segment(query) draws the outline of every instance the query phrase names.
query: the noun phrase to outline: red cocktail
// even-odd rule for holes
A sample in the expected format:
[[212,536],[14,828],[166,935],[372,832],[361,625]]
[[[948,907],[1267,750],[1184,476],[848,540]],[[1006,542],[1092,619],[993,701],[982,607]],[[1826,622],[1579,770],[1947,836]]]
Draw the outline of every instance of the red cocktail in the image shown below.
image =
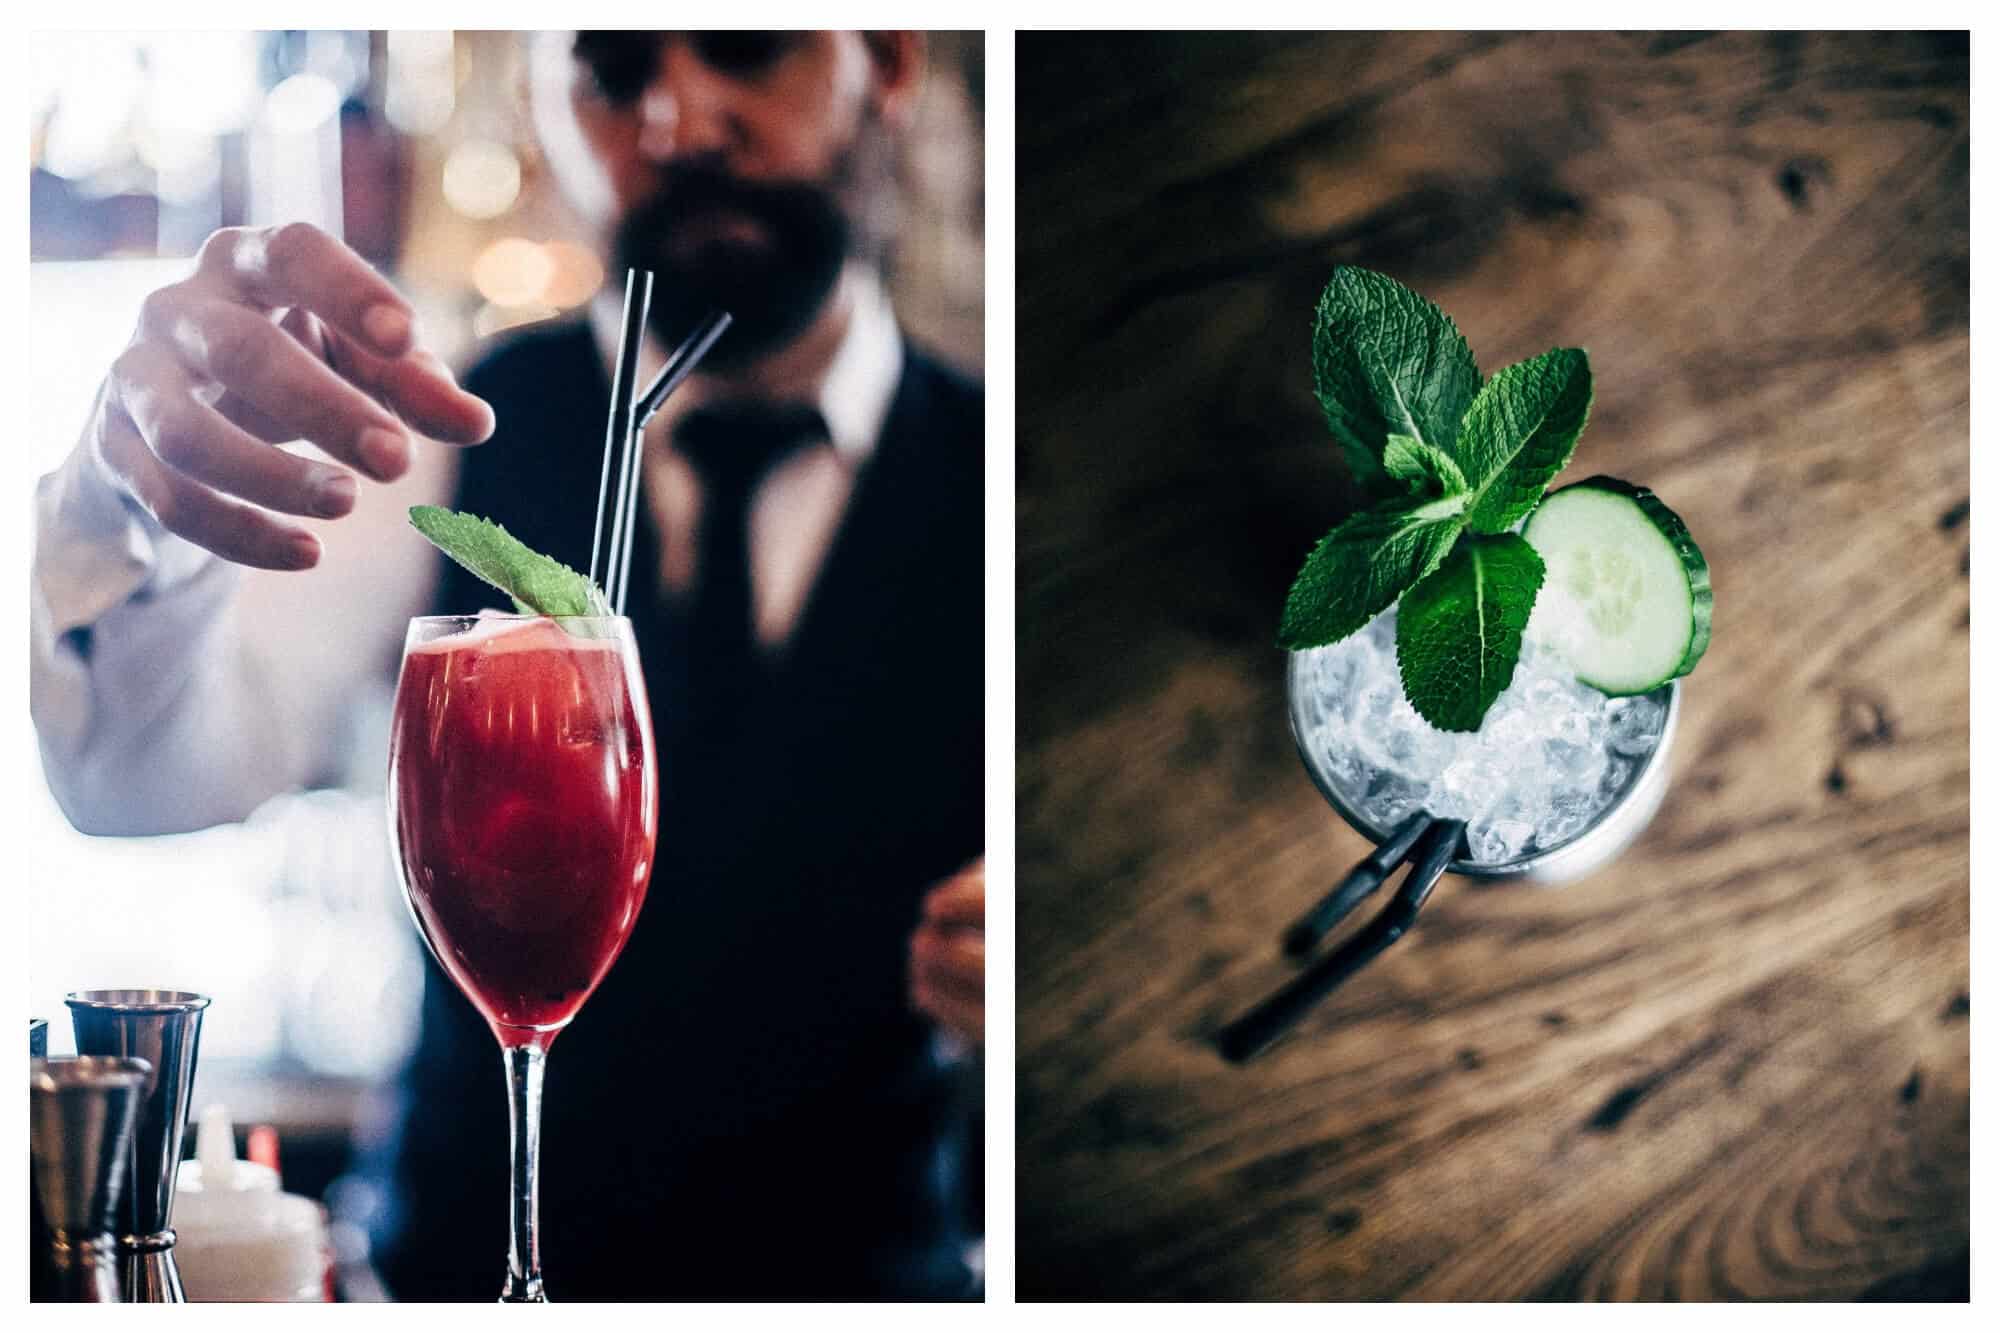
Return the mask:
[[657,827],[657,785],[649,711],[628,621],[618,617],[562,618],[490,616],[414,619],[407,638],[392,730],[389,785],[393,828],[404,885],[414,916],[437,960],[490,1023],[506,1055],[514,1115],[515,1214],[507,1300],[542,1300],[534,1233],[540,1082],[544,1052],[613,965],[636,921],[652,868]]

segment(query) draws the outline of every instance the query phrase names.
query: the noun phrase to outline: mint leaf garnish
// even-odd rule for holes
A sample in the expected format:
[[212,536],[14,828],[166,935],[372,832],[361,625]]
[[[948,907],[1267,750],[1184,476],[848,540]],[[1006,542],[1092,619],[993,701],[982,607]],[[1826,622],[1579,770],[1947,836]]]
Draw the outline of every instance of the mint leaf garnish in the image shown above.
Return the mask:
[[1568,463],[1588,418],[1593,391],[1589,360],[1582,350],[1560,348],[1502,370],[1483,383],[1469,348],[1453,322],[1433,303],[1386,276],[1346,266],[1336,269],[1317,303],[1313,341],[1314,388],[1331,432],[1362,484],[1382,499],[1329,532],[1309,556],[1287,596],[1279,642],[1294,650],[1328,644],[1350,635],[1401,596],[1397,651],[1405,691],[1420,715],[1444,730],[1475,730],[1514,672],[1523,633],[1545,574],[1539,554],[1509,532],[1535,509],[1549,483]]
[[1431,497],[1465,494],[1469,488],[1458,466],[1449,455],[1439,449],[1405,435],[1391,434],[1381,459],[1384,471],[1393,480],[1403,483],[1416,493]]
[[1355,514],[1327,534],[1308,557],[1289,594],[1279,638],[1284,647],[1294,650],[1334,643],[1359,629],[1446,558],[1462,527],[1466,498],[1462,493],[1433,499],[1409,498]]
[[1381,459],[1389,435],[1400,434],[1450,453],[1455,449],[1460,422],[1481,384],[1472,353],[1453,322],[1436,306],[1393,279],[1354,267],[1337,268],[1317,305],[1313,343],[1315,390],[1329,427],[1360,482],[1374,485],[1384,474]]
[[553,616],[595,616],[612,614],[602,593],[590,579],[556,560],[532,550],[491,520],[435,506],[412,506],[409,511],[410,523],[455,562],[511,597],[522,614]]
[[1409,589],[1400,602],[1397,624],[1397,658],[1404,691],[1415,711],[1434,727],[1449,731],[1476,731],[1493,701],[1512,679],[1525,629],[1545,573],[1540,555],[1521,537],[1512,533],[1488,537],[1467,535],[1432,573]]
[[1485,383],[1467,410],[1458,434],[1456,454],[1475,493],[1468,512],[1468,525],[1476,532],[1504,533],[1533,509],[1550,480],[1567,464],[1585,424],[1592,399],[1592,380],[1587,354],[1581,350],[1560,348],[1501,370]]

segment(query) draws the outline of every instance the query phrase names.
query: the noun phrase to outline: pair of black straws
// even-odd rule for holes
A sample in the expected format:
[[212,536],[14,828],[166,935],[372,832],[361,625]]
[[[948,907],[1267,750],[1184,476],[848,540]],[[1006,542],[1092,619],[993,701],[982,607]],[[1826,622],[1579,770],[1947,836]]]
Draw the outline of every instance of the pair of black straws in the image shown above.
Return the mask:
[[1303,958],[1406,860],[1413,866],[1387,907],[1369,923],[1261,1003],[1225,1027],[1216,1039],[1222,1055],[1233,1063],[1245,1063],[1272,1045],[1323,999],[1405,934],[1461,846],[1465,821],[1437,819],[1421,810],[1407,819],[1376,851],[1363,860],[1286,932],[1282,942],[1287,956]]

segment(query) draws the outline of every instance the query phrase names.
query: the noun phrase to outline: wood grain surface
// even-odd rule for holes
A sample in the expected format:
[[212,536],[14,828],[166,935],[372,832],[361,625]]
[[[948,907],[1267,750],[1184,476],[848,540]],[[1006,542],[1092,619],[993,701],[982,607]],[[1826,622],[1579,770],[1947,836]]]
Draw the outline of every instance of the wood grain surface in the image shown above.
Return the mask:
[[[1969,780],[1968,45],[1964,35],[1439,34],[1021,36],[1018,65],[1019,1294],[1024,1298],[1964,1298],[1968,1279]],[[1367,848],[1319,799],[1291,750],[1275,633],[1282,597],[1306,550],[1354,501],[1310,393],[1310,308],[1339,262],[1385,270],[1453,313],[1487,372],[1560,343],[1590,350],[1597,404],[1568,479],[1603,471],[1654,487],[1684,516],[1715,570],[1715,642],[1688,685],[1668,800],[1649,832],[1613,867],[1559,890],[1444,883],[1413,933],[1257,1063],[1234,1069],[1213,1053],[1215,1030],[1292,974],[1276,947],[1282,928]]]

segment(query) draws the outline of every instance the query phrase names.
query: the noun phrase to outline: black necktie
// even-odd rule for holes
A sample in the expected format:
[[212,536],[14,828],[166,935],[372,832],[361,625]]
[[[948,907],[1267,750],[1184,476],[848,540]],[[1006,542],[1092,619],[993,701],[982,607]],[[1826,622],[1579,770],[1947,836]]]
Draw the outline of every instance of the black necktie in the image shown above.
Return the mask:
[[811,406],[734,402],[691,411],[674,432],[674,446],[695,471],[701,486],[694,592],[689,617],[688,674],[698,705],[716,720],[731,717],[762,665],[755,648],[748,540],[749,509],[758,486],[772,468],[794,452],[829,438],[823,417]]

